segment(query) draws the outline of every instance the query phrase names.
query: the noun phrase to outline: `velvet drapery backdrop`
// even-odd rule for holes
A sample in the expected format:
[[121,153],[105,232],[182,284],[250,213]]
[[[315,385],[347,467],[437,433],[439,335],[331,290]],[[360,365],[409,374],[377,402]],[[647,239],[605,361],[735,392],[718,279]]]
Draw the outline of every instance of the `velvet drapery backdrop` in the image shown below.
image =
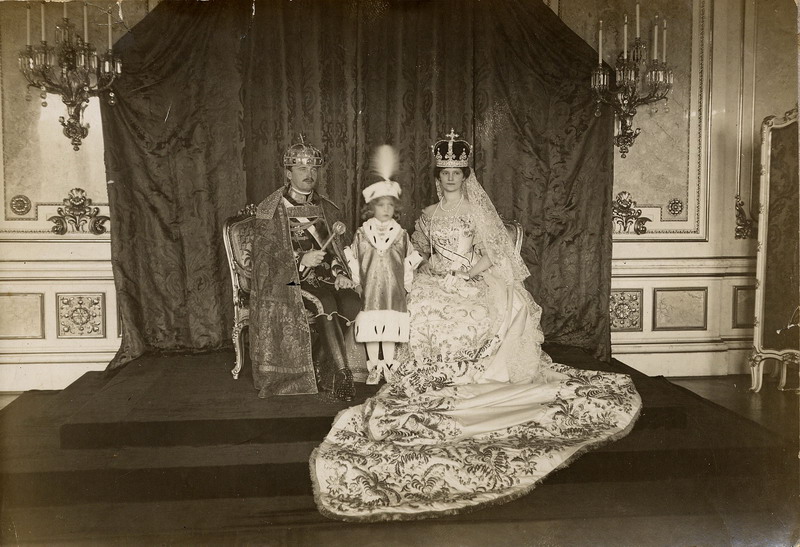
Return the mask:
[[[167,0],[133,29],[131,42],[117,44],[125,62],[141,54],[142,73],[124,74],[118,95],[125,108],[103,109],[112,198],[112,249],[123,321],[123,347],[114,365],[150,349],[207,350],[225,343],[230,320],[227,269],[221,249],[221,221],[247,202],[256,203],[285,182],[280,162],[284,148],[301,132],[327,155],[319,188],[342,206],[344,220],[354,229],[360,221],[361,189],[377,180],[368,172],[369,158],[374,146],[389,142],[400,150],[404,211],[400,223],[410,229],[421,208],[436,201],[430,145],[452,127],[474,145],[473,163],[478,177],[504,217],[520,220],[527,233],[522,253],[533,274],[526,285],[544,309],[543,327],[549,341],[584,347],[604,360],[610,356],[608,307],[611,256],[612,116],[594,117],[589,79],[596,54],[541,2],[494,1],[490,2],[448,1],[333,2],[308,0],[263,3],[223,2],[192,3]],[[139,116],[149,119],[174,154],[200,153],[189,172],[176,173],[175,165],[156,163],[141,133]],[[136,240],[141,226],[162,226],[167,220],[171,230],[160,234],[180,244],[183,268],[158,258],[161,247]],[[168,45],[180,31],[159,25],[179,11],[194,44],[202,42],[202,52],[179,53]],[[169,214],[158,207],[160,191],[152,189],[153,171],[164,173],[171,194],[191,201],[171,200]],[[213,134],[207,151],[179,140],[193,124],[209,128]],[[179,98],[186,120],[174,119],[174,136],[158,127],[170,99]],[[183,281],[182,290],[164,299],[163,291],[148,299],[152,283],[173,276]],[[179,77],[208,79],[201,93],[183,94],[194,89]],[[152,76],[162,66],[181,75]],[[195,247],[201,247],[202,264],[193,258]],[[212,212],[205,196],[220,200]],[[194,220],[208,216],[200,231]],[[193,277],[210,281],[200,289]],[[201,198],[195,188],[201,184],[206,186]],[[195,309],[176,314],[176,306]]]

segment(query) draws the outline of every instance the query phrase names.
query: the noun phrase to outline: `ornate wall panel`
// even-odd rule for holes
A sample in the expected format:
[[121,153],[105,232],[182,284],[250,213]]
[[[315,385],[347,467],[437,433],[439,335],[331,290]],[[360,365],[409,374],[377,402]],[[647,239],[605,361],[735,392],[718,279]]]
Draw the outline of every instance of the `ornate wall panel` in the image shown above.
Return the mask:
[[57,304],[56,308],[57,314],[57,338],[105,338],[105,293],[56,294]]
[[[675,72],[675,85],[667,107],[662,103],[655,105],[657,112],[652,112],[649,106],[641,107],[634,121],[634,128],[640,127],[642,131],[626,158],[615,157],[615,196],[624,192],[641,222],[619,222],[620,217],[615,209],[615,241],[668,240],[706,240],[708,230],[708,134],[711,66],[711,46],[713,0],[655,0],[641,3],[641,35],[652,52],[651,32],[653,17],[657,14],[668,21],[667,61]],[[633,17],[635,2],[631,0],[562,0],[561,10],[563,19],[590,44],[597,48],[597,21],[603,18],[604,28],[604,60],[613,66],[615,57],[622,49],[622,24],[624,12]],[[629,24],[629,35],[634,31]]]
[[612,289],[610,299],[611,332],[639,332],[643,330],[642,311],[643,289]]
[[[37,89],[28,91],[27,83],[18,68],[17,54],[26,42],[26,2],[0,2],[0,136],[2,148],[0,159],[0,184],[3,190],[3,212],[0,218],[0,239],[108,239],[107,231],[100,233],[73,228],[68,224],[62,232],[51,218],[64,216],[59,212],[72,189],[81,188],[98,209],[97,216],[107,216],[108,212],[100,110],[97,98],[92,98],[85,112],[85,120],[90,126],[89,133],[80,150],[76,152],[63,134],[59,118],[66,115],[66,108],[57,96],[47,94],[44,108]],[[90,3],[90,39],[101,45],[106,44],[105,9],[113,8],[114,18],[113,33],[116,40],[147,13],[147,0],[128,0],[121,2],[98,1]],[[48,42],[52,42],[56,24],[62,17],[62,3],[46,2],[45,7]],[[70,2],[68,15],[74,23],[83,13],[78,2]],[[34,39],[38,38],[40,29],[38,17],[33,17],[32,34]]]
[[680,331],[685,330],[706,330],[708,324],[707,287],[691,288],[676,287],[674,288],[655,288],[653,292],[653,331],[668,330]]
[[44,293],[8,293],[0,295],[0,307],[3,311],[0,315],[0,339],[40,339],[45,337],[44,316]]

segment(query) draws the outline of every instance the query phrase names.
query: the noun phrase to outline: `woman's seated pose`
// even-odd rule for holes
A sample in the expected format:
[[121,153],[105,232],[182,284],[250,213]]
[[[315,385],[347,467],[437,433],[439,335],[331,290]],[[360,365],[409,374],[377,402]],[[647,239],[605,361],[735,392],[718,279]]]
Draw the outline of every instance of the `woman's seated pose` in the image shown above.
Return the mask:
[[452,132],[434,145],[435,177],[440,202],[426,208],[416,223],[412,244],[427,260],[419,268],[408,297],[410,341],[397,347],[397,364],[392,381],[362,405],[345,410],[336,419],[328,436],[310,457],[317,504],[323,514],[346,520],[386,520],[430,517],[518,497],[531,490],[546,475],[591,448],[627,434],[638,415],[642,401],[627,375],[580,370],[554,363],[540,347],[544,339],[540,325],[541,309],[521,284],[529,274],[494,207],[469,168],[470,145]]

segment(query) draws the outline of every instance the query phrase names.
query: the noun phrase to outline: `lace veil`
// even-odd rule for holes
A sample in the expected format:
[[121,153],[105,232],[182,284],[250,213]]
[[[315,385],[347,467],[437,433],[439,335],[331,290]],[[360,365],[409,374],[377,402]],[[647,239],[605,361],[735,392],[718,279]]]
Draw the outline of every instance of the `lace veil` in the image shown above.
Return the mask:
[[[464,194],[470,203],[473,213],[476,217],[477,228],[482,241],[484,250],[492,261],[494,273],[509,285],[515,282],[521,282],[531,274],[520,256],[515,252],[515,248],[506,228],[491,200],[471,170],[470,175],[464,183]],[[437,195],[441,200],[442,194],[441,185],[437,177],[436,182]]]

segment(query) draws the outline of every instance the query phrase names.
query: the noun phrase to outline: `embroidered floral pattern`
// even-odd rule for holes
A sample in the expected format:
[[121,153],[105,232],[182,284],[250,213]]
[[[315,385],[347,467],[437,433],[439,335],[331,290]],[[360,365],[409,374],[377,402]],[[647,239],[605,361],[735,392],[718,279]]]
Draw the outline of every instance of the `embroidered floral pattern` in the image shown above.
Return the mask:
[[[400,345],[396,354],[399,363],[392,383],[362,405],[344,411],[337,418],[329,435],[311,457],[316,501],[323,514],[346,520],[389,520],[422,518],[513,498],[530,491],[542,478],[588,449],[626,434],[637,417],[642,403],[628,375],[579,370],[552,362],[539,346],[543,338],[539,324],[541,309],[519,285],[513,294],[518,303],[512,324],[517,325],[498,334],[506,306],[506,284],[489,274],[467,282],[450,275],[417,275],[407,300],[412,326],[409,344]],[[436,218],[432,229],[423,215],[411,240],[422,253],[432,240],[436,251],[429,262],[435,271],[449,271],[453,256],[470,256],[480,235],[472,216]]]

